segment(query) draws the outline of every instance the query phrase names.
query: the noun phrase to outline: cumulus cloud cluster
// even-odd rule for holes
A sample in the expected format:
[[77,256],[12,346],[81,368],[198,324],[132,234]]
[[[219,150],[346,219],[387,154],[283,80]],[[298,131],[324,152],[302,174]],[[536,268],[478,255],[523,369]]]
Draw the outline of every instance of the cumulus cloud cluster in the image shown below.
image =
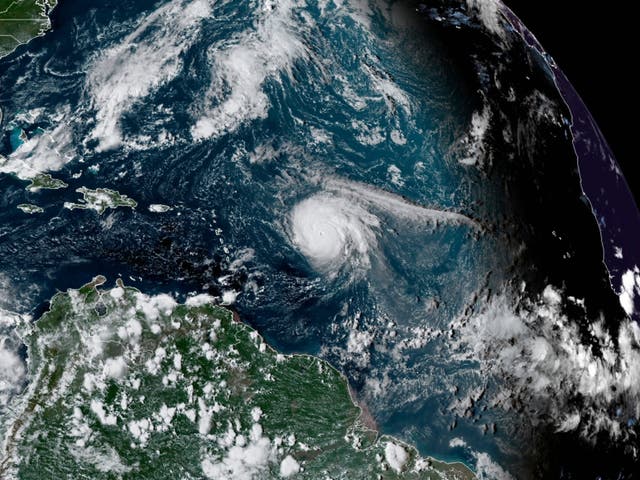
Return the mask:
[[504,29],[501,20],[501,15],[500,10],[502,5],[499,0],[465,0],[469,8],[477,12],[479,18],[487,29],[499,35],[504,35]]
[[127,112],[135,101],[144,98],[155,89],[176,77],[182,68],[181,56],[195,41],[200,30],[201,22],[211,14],[211,7],[207,0],[169,2],[158,9],[142,21],[135,30],[116,45],[102,53],[90,67],[87,78],[87,87],[93,104],[96,109],[96,123],[91,136],[99,141],[98,150],[106,150],[117,147],[121,144],[120,119],[123,113]]
[[625,272],[622,277],[622,283],[619,294],[619,300],[621,305],[627,314],[632,315],[635,311],[635,299],[640,296],[640,270],[636,265],[634,269],[630,269]]
[[466,166],[467,165],[482,164],[488,151],[488,148],[485,141],[486,134],[489,129],[492,115],[490,108],[486,104],[482,111],[477,111],[473,113],[469,132],[466,138],[467,148],[467,155],[459,161]]
[[202,468],[206,477],[213,479],[245,479],[250,480],[264,474],[270,462],[274,462],[275,450],[270,440],[262,434],[262,427],[256,423],[252,427],[248,440],[243,437],[240,442],[230,425],[228,434],[220,441],[222,446],[230,449],[223,458],[216,460],[207,458],[202,463]]
[[295,1],[289,0],[274,2],[267,0],[257,12],[256,27],[248,30],[230,41],[214,45],[210,51],[213,65],[212,72],[212,83],[205,102],[207,107],[192,129],[192,136],[196,139],[215,138],[224,133],[230,133],[245,121],[266,117],[269,105],[269,100],[262,87],[267,79],[274,78],[282,71],[290,71],[293,61],[307,52],[300,38],[296,35],[293,17],[294,9],[298,6]]
[[[598,434],[604,433],[615,439],[625,440],[631,433],[630,427],[640,415],[640,328],[635,321],[625,319],[614,333],[606,327],[604,318],[589,323],[588,318],[572,319],[562,310],[564,301],[561,291],[549,285],[537,300],[521,300],[517,305],[505,296],[494,297],[483,312],[456,325],[461,337],[457,342],[460,356],[479,361],[485,371],[505,379],[502,405],[509,406],[522,399],[532,413],[535,421],[545,418],[551,419],[557,431],[575,431],[588,440],[594,440]],[[588,325],[588,336],[579,330],[579,322]]]
[[0,411],[8,404],[11,398],[19,392],[26,377],[26,366],[23,360],[19,357],[10,335],[0,334]]

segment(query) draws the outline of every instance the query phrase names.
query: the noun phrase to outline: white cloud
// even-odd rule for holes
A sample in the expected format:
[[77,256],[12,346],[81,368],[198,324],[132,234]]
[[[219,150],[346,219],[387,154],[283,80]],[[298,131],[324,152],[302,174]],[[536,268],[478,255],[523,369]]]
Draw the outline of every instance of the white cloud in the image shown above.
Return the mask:
[[124,295],[124,289],[121,287],[114,287],[109,293],[111,297],[115,299],[119,299],[123,297]]
[[26,371],[25,364],[14,349],[9,347],[7,344],[10,340],[8,336],[0,336],[0,409],[6,406],[9,401],[20,389],[25,379]]
[[119,357],[107,359],[104,364],[103,371],[104,375],[111,378],[118,379],[123,378],[127,371],[127,364],[125,360],[121,355]]
[[86,462],[92,465],[99,471],[105,473],[109,473],[121,478],[123,474],[131,472],[132,468],[124,464],[122,459],[114,448],[109,446],[102,446],[98,448],[92,446],[78,445],[69,446],[70,453],[78,463]]
[[87,79],[87,87],[96,111],[96,124],[91,136],[99,141],[98,150],[107,150],[119,146],[122,140],[119,123],[122,114],[129,110],[132,103],[147,96],[154,90],[177,76],[182,66],[181,56],[193,43],[197,37],[202,20],[211,15],[211,8],[207,0],[171,2],[161,7],[141,21],[138,27],[120,43],[104,52],[90,67]]
[[69,108],[65,107],[53,115],[48,121],[56,125],[48,131],[33,136],[27,140],[7,158],[0,157],[0,173],[13,173],[21,179],[31,179],[41,173],[59,170],[72,160],[76,154],[73,145],[72,130],[68,122]]
[[262,88],[267,79],[276,78],[281,72],[290,70],[294,60],[306,52],[304,45],[295,34],[295,26],[292,17],[294,9],[297,5],[293,0],[284,0],[275,2],[269,1],[261,2],[261,11],[257,12],[258,19],[254,28],[244,32],[227,44],[217,44],[211,49],[213,65],[212,74],[212,84],[205,103],[209,105],[205,110],[192,129],[192,135],[195,140],[217,137],[233,131],[246,121],[265,117],[269,106],[269,100]]
[[335,273],[343,264],[348,263],[354,268],[367,268],[369,264],[368,251],[378,245],[374,231],[380,224],[377,217],[368,212],[350,199],[322,193],[306,199],[294,207],[290,217],[292,242],[310,261],[318,269]]
[[[607,330],[604,319],[593,322],[583,318],[571,319],[562,312],[561,291],[549,286],[537,300],[510,300],[505,296],[494,298],[481,313],[456,326],[461,336],[457,343],[461,358],[480,361],[482,370],[504,379],[504,399],[516,397],[527,403],[536,403],[542,417],[550,420],[558,431],[576,431],[586,439],[595,440],[597,434],[605,433],[615,439],[627,438],[626,419],[640,417],[640,328],[635,321],[624,318],[615,332]],[[578,326],[588,324],[590,338],[585,340]],[[627,277],[627,285],[631,285],[631,277]],[[578,416],[575,404],[580,404]],[[508,399],[504,404],[506,409],[509,404]],[[615,413],[619,406],[621,414]]]
[[240,293],[234,290],[225,290],[222,295],[222,304],[225,305],[230,305],[234,304],[239,294]]
[[151,422],[147,418],[143,418],[138,420],[131,420],[128,424],[128,429],[131,434],[138,443],[142,446],[146,445],[150,437],[153,426]]
[[635,299],[636,295],[640,295],[640,270],[637,266],[632,270],[627,270],[622,277],[622,283],[619,295],[619,300],[620,304],[628,315],[634,314],[635,308]]
[[370,364],[370,353],[369,351],[374,339],[374,333],[370,331],[361,331],[353,329],[349,333],[347,344],[347,351],[350,357],[359,367],[363,368]]
[[177,303],[174,298],[166,294],[162,294],[155,296],[150,296],[140,293],[136,293],[136,309],[143,312],[147,321],[153,321],[157,319],[162,315],[167,316],[171,314],[177,305]]
[[210,407],[209,409],[206,404],[202,398],[198,398],[198,404],[199,408],[198,413],[199,420],[198,421],[198,429],[200,434],[204,435],[208,434],[211,428],[211,422],[213,411]]
[[324,183],[324,191],[311,196],[297,204],[291,211],[288,221],[289,236],[292,244],[304,254],[315,268],[332,276],[337,274],[343,266],[348,266],[355,274],[367,271],[370,266],[370,255],[376,251],[378,243],[377,234],[381,224],[377,212],[389,213],[399,219],[410,219],[415,226],[442,224],[465,224],[475,227],[476,223],[468,217],[460,214],[428,208],[413,204],[399,196],[361,184],[337,179],[330,179]]
[[148,206],[148,210],[153,213],[163,213],[168,211],[172,209],[170,206],[162,204],[151,204]]
[[291,455],[287,455],[282,461],[280,465],[280,477],[287,478],[299,472],[300,470],[300,465]]
[[92,399],[90,405],[91,411],[95,414],[102,425],[116,425],[117,421],[116,417],[112,413],[108,413],[105,409],[104,404],[100,400]]
[[400,473],[404,467],[408,459],[408,455],[406,450],[402,446],[392,442],[387,442],[384,452],[385,456],[385,459],[389,465],[396,473]]
[[486,104],[481,112],[474,112],[472,116],[470,129],[467,138],[467,156],[459,161],[465,165],[483,164],[487,151],[485,143],[485,136],[490,126],[491,116],[491,110]]
[[504,35],[504,30],[501,19],[501,4],[499,0],[466,0],[467,4],[469,8],[478,12],[479,18],[488,30],[501,36]]
[[199,307],[205,305],[214,303],[216,297],[206,294],[196,294],[198,295],[191,296],[187,298],[185,304],[191,307]]
[[399,218],[411,220],[417,225],[438,223],[447,224],[465,224],[477,228],[477,223],[467,216],[447,211],[424,207],[410,202],[403,197],[363,184],[335,178],[326,181],[324,186],[328,192],[335,193],[347,198],[352,202],[358,203],[369,208],[389,213]]
[[459,437],[455,437],[449,441],[449,447],[453,448],[458,447],[464,447],[467,445],[465,441],[461,438]]
[[514,477],[510,473],[506,471],[499,465],[493,461],[487,453],[475,453],[476,461],[476,473],[478,480],[514,480]]
[[395,165],[394,166],[393,164],[389,166],[387,170],[391,183],[395,184],[396,186],[400,187],[404,186],[404,181],[402,177],[402,173],[400,169]]
[[228,449],[222,458],[205,458],[201,464],[203,472],[208,478],[218,480],[251,480],[264,477],[270,462],[274,461],[274,454],[271,441],[266,437],[262,435],[262,428],[260,424],[254,423],[251,429],[248,443],[243,435],[233,435],[236,443]]

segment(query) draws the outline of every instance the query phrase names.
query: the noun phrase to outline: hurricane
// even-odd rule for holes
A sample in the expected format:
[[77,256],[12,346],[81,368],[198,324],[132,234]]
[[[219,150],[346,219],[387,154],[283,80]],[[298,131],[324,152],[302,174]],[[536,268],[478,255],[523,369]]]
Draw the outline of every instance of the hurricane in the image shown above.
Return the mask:
[[380,226],[380,220],[351,199],[322,193],[306,199],[295,206],[291,213],[291,240],[317,269],[330,275],[336,275],[345,264],[354,271],[366,269],[370,264],[370,257],[377,245],[376,234]]

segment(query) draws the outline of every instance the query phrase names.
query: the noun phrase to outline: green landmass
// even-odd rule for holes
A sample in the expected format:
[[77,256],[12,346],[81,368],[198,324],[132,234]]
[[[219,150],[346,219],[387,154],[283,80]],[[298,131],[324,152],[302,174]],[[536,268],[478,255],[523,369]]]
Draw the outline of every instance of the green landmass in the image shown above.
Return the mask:
[[37,174],[34,178],[30,179],[30,183],[25,189],[31,191],[36,192],[42,189],[59,189],[66,188],[68,185],[61,180],[53,178],[50,174]]
[[34,323],[25,323],[21,334],[27,347],[30,383],[6,429],[0,477],[24,479],[61,478],[88,479],[269,479],[273,478],[353,480],[390,479],[472,479],[475,475],[462,464],[448,464],[419,456],[416,450],[391,437],[381,436],[363,424],[361,410],[352,401],[346,379],[323,360],[305,355],[284,356],[271,349],[255,331],[236,320],[229,310],[212,305],[209,297],[194,297],[180,305],[167,295],[150,297],[119,282],[112,290],[103,290],[104,277],[98,277],[82,288],[57,294],[51,301],[49,311]]
[[16,207],[25,213],[31,214],[38,213],[42,213],[43,209],[40,207],[36,205],[32,204],[20,204]]
[[94,210],[101,215],[108,209],[114,209],[120,207],[129,207],[133,209],[137,206],[137,202],[125,195],[123,195],[116,191],[104,188],[90,189],[83,187],[76,189],[76,192],[81,193],[83,196],[79,203],[65,202],[64,207],[70,209],[90,209]]
[[17,47],[46,32],[50,27],[50,20],[47,13],[57,4],[57,0],[0,0],[0,58],[1,58],[12,52]]

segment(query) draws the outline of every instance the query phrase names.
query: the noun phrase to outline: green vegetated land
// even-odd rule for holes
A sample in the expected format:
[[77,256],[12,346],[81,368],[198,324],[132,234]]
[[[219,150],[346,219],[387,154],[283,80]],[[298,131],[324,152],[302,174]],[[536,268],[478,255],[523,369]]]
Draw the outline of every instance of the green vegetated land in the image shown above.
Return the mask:
[[50,28],[50,21],[48,15],[49,11],[57,4],[57,0],[0,0],[0,58],[12,52],[16,47],[29,41],[33,38],[43,33]]
[[473,479],[473,473],[462,464],[449,464],[419,456],[415,449],[389,436],[380,436],[361,422],[361,411],[352,401],[346,379],[323,360],[305,355],[284,356],[271,349],[253,329],[235,320],[229,310],[210,304],[210,297],[199,296],[179,305],[168,295],[148,296],[119,282],[115,289],[102,289],[103,276],[82,288],[55,295],[48,310],[38,321],[21,326],[27,349],[30,382],[4,428],[5,443],[0,470],[1,478],[40,479],[49,478],[104,479],[254,479],[279,478],[314,479]]
[[61,180],[53,178],[50,174],[39,174],[34,177],[30,179],[30,183],[25,189],[32,192],[36,192],[43,189],[48,189],[52,190],[66,188],[68,185]]
[[93,189],[89,189],[85,187],[80,187],[75,191],[82,194],[83,198],[77,203],[65,202],[64,207],[72,210],[76,209],[95,210],[100,216],[108,209],[114,209],[120,207],[128,207],[134,209],[137,207],[137,202],[127,196],[116,191],[104,188]]

